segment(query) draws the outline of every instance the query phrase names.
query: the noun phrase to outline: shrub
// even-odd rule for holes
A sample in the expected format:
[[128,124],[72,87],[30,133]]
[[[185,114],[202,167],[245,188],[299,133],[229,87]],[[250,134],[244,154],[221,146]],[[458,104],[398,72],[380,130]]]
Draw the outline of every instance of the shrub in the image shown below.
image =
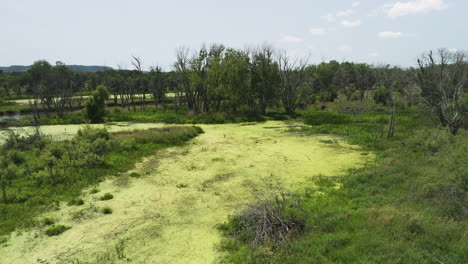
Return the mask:
[[76,198],[75,200],[75,198],[71,200],[67,203],[68,206],[72,206],[74,205],[79,206],[84,204],[84,200],[80,198]]
[[105,109],[105,103],[109,98],[109,93],[104,85],[99,85],[95,91],[93,91],[92,95],[86,105],[86,112],[89,119],[92,123],[100,123],[104,121]]
[[101,201],[108,200],[110,200],[114,198],[114,197],[111,193],[107,193],[102,196],[101,197]]
[[48,226],[53,225],[55,222],[55,220],[51,218],[47,217],[43,219],[42,218],[41,222],[43,225]]
[[236,215],[230,217],[228,223],[219,226],[219,229],[226,234],[233,236],[239,240],[245,242],[250,242],[255,245],[262,244],[269,241],[281,242],[295,235],[300,234],[304,231],[306,223],[305,219],[306,215],[304,210],[301,206],[300,201],[297,196],[291,193],[278,183],[274,184],[269,183],[254,191],[255,202],[250,204]]
[[130,177],[137,178],[141,177],[141,175],[139,173],[133,172],[129,174]]
[[375,91],[374,96],[374,101],[378,104],[387,105],[391,95],[390,91],[384,87],[380,87]]
[[95,194],[99,192],[99,189],[95,188],[94,188],[90,190],[90,194]]
[[66,226],[62,225],[57,225],[55,226],[51,226],[45,230],[45,234],[48,236],[55,236],[59,235],[67,230],[71,228],[71,227]]
[[347,124],[352,122],[352,116],[348,114],[344,114],[333,112],[323,111],[321,112],[310,112],[304,115],[304,123],[308,125],[313,125],[334,124],[336,125],[341,124]]
[[106,207],[102,208],[101,212],[104,214],[112,214],[113,212],[113,210],[109,207]]

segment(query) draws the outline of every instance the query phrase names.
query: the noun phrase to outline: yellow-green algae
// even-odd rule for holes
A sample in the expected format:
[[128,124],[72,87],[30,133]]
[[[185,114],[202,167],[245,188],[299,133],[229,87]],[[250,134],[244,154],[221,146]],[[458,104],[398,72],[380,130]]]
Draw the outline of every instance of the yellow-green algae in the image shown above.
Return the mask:
[[[45,135],[49,137],[54,140],[63,140],[72,138],[84,125],[80,124],[69,124],[67,125],[44,125],[40,127],[40,131]],[[113,123],[105,124],[89,124],[89,126],[96,127],[103,127],[107,128],[109,132],[117,132],[121,131],[145,129],[153,128],[157,128],[165,126],[164,124],[160,123],[140,123],[118,122]],[[26,127],[12,127],[7,130],[0,131],[0,145],[4,142],[5,138],[7,135],[8,131],[13,131],[20,134],[24,135],[33,133],[35,131],[35,127],[28,126]]]
[[[256,124],[202,125],[205,132],[185,146],[170,148],[144,160],[132,170],[144,176],[138,179],[125,177],[109,179],[98,186],[100,193],[84,195],[85,205],[81,207],[69,207],[62,205],[60,210],[46,215],[56,218],[60,223],[71,226],[71,229],[56,237],[45,237],[42,227],[25,233],[13,235],[7,247],[0,248],[1,263],[34,263],[39,259],[54,263],[68,263],[78,260],[82,263],[211,263],[218,261],[221,253],[216,248],[221,238],[215,226],[222,222],[240,206],[250,200],[250,184],[273,174],[292,189],[297,188],[310,177],[318,174],[329,175],[340,175],[347,169],[363,166],[372,155],[363,155],[360,149],[330,136],[305,136],[299,133],[288,133],[283,122],[268,122]],[[98,209],[108,205],[114,210],[112,215],[102,215]],[[107,192],[114,193],[114,200],[100,201],[99,196]],[[124,249],[119,259],[117,248]],[[332,138],[335,144],[323,143]]]

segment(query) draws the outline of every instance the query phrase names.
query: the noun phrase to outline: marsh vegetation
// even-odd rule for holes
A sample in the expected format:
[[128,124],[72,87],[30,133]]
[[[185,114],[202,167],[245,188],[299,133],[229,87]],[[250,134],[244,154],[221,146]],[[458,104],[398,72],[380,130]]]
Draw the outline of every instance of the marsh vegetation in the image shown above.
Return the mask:
[[[238,50],[216,44],[196,50],[178,49],[173,71],[164,73],[158,66],[145,73],[139,56],[130,58],[135,70],[109,70],[87,73],[75,72],[59,61],[54,67],[46,61],[38,61],[25,73],[0,73],[0,111],[6,114],[25,113],[25,118],[2,119],[0,163],[0,255],[14,263],[27,263],[33,261],[95,263],[464,263],[467,258],[468,176],[467,157],[468,70],[465,53],[442,50],[421,56],[415,69],[331,61],[313,65],[278,52],[268,45],[249,50]],[[27,100],[27,104],[18,104],[14,100]]]

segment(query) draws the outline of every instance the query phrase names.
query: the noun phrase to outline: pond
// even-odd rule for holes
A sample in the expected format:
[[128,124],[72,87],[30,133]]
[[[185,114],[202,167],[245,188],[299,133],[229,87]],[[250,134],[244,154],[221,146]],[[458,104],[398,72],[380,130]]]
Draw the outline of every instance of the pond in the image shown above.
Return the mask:
[[[118,177],[111,177],[95,187],[101,192],[94,194],[84,190],[81,197],[87,205],[83,207],[73,207],[63,204],[56,210],[47,213],[42,217],[49,217],[72,228],[58,237],[43,237],[41,228],[12,235],[7,247],[0,247],[0,256],[12,263],[32,263],[41,258],[49,263],[70,263],[76,260],[82,263],[110,263],[101,261],[109,258],[121,264],[115,254],[117,245],[124,245],[126,258],[135,263],[215,263],[221,255],[218,249],[222,236],[216,228],[217,224],[225,222],[231,214],[253,199],[252,189],[266,180],[276,180],[291,190],[303,192],[305,187],[313,185],[310,180],[318,175],[333,176],[346,174],[347,170],[362,167],[373,159],[373,155],[363,155],[364,151],[357,146],[350,145],[338,137],[326,135],[308,135],[298,132],[290,132],[291,126],[303,125],[299,123],[274,121],[247,125],[243,124],[201,125],[205,132],[184,145],[163,150],[152,156],[147,157],[137,164],[133,170]],[[43,132],[55,138],[65,138],[74,135],[79,126],[43,126]],[[112,131],[138,128],[161,127],[165,124],[137,124],[115,123],[107,127]],[[115,211],[110,215],[95,214],[92,208],[100,208],[108,205]],[[99,201],[99,195],[112,192],[114,199],[107,201]],[[141,178],[132,178],[128,176],[130,172],[137,172]]]
[[22,115],[15,115],[9,116],[11,115],[7,115],[3,116],[0,116],[0,121],[7,120],[12,120],[10,119],[17,120],[24,118],[24,116]]

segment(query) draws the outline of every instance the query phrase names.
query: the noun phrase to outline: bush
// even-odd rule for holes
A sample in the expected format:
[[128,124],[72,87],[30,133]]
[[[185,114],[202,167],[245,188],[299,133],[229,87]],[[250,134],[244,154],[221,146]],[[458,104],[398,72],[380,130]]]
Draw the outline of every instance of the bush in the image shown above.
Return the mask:
[[243,242],[248,242],[254,245],[259,245],[270,241],[281,242],[295,235],[303,234],[306,224],[306,214],[297,196],[291,193],[278,183],[273,184],[269,183],[254,191],[255,202],[250,204],[236,215],[230,217],[228,222],[219,226],[219,229],[226,234],[234,237]]
[[55,220],[51,218],[47,217],[43,219],[42,218],[41,222],[43,225],[48,226],[53,225],[55,222]]
[[100,123],[104,121],[105,109],[105,104],[106,100],[108,100],[110,95],[107,89],[104,85],[99,85],[95,91],[94,90],[86,105],[86,112],[89,119],[92,123]]
[[348,114],[343,114],[334,112],[322,111],[320,112],[310,112],[304,115],[304,123],[308,125],[315,125],[332,124],[336,125],[341,124],[347,124],[352,122],[352,116]]
[[108,200],[110,200],[114,198],[114,197],[111,193],[107,193],[105,194],[101,197],[101,201]]
[[384,87],[380,87],[375,91],[374,96],[374,101],[378,104],[387,105],[391,95],[390,91],[386,88]]
[[141,177],[141,175],[139,173],[133,172],[129,174],[130,177],[137,178]]
[[58,225],[54,226],[51,226],[45,230],[45,234],[48,236],[56,236],[61,234],[67,230],[71,228],[71,227],[66,226],[62,225]]
[[113,212],[113,210],[109,207],[106,207],[102,208],[101,212],[104,214],[112,214]]
[[84,204],[84,200],[80,198],[76,198],[75,200],[75,198],[71,200],[66,204],[69,206],[79,206]]

